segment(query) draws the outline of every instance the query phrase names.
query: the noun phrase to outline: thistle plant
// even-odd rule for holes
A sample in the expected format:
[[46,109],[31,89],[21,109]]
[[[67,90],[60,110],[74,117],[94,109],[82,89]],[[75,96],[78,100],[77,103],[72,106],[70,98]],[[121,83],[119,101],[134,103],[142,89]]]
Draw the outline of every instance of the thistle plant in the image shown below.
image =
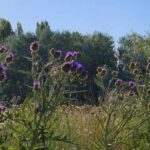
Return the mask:
[[[104,115],[102,116],[97,116],[99,123],[99,128],[101,128],[101,133],[99,133],[99,137],[94,143],[95,148],[100,150],[102,149],[106,150],[127,149],[143,149],[148,150],[150,147],[150,142],[149,144],[150,138],[150,94],[149,90],[150,82],[150,78],[149,57],[147,60],[147,65],[141,70],[141,64],[137,62],[132,62],[129,64],[129,68],[134,77],[133,80],[125,81],[122,79],[118,78],[118,73],[115,71],[112,72],[112,79],[110,79],[109,86],[104,89],[108,91],[103,96],[103,101],[101,104],[101,110]],[[105,71],[104,67],[98,67],[97,70],[98,74],[97,75],[101,84],[103,88],[103,81],[107,71]],[[111,84],[113,84],[113,88],[109,88]],[[114,80],[116,82],[111,82]]]
[[[9,109],[5,116],[5,128],[8,128],[11,135],[7,139],[7,146],[11,148],[20,149],[27,149],[31,150],[36,149],[41,149],[45,150],[49,149],[53,149],[53,142],[65,142],[72,143],[72,141],[67,138],[65,134],[58,133],[56,129],[58,125],[57,118],[57,107],[69,101],[71,98],[66,96],[71,85],[71,83],[78,79],[82,82],[87,79],[88,75],[83,65],[76,61],[77,56],[78,52],[74,51],[72,52],[68,52],[64,58],[62,56],[62,51],[52,48],[49,52],[49,61],[45,64],[42,62],[38,52],[40,48],[39,42],[36,41],[30,44],[31,58],[32,67],[31,70],[31,75],[33,82],[30,87],[31,93],[28,98],[26,98],[22,104],[16,105]],[[71,57],[68,53],[72,53]],[[5,145],[6,143],[2,144]],[[11,54],[8,55],[11,56]]]

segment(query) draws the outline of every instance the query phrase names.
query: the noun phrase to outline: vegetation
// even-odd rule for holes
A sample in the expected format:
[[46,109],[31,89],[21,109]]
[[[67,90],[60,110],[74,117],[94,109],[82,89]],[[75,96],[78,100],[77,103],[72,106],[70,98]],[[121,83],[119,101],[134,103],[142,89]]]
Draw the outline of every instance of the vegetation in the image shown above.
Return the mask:
[[16,31],[12,31],[11,24],[6,19],[0,19],[0,95],[0,148],[3,150],[63,150],[123,150],[150,150],[150,67],[149,34],[144,37],[136,33],[120,38],[119,48],[115,50],[112,37],[101,33],[95,33],[91,35],[82,35],[77,32],[73,32],[65,31],[61,33],[51,31],[50,27],[47,21],[37,23],[36,33],[24,33],[22,25],[18,22]]

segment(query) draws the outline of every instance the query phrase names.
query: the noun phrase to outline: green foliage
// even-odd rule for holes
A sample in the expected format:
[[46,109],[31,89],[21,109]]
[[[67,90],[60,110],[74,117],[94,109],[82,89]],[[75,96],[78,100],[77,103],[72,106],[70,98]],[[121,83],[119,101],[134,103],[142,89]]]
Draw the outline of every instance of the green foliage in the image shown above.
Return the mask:
[[12,28],[10,22],[2,18],[0,18],[0,42],[5,42],[5,39],[12,34]]

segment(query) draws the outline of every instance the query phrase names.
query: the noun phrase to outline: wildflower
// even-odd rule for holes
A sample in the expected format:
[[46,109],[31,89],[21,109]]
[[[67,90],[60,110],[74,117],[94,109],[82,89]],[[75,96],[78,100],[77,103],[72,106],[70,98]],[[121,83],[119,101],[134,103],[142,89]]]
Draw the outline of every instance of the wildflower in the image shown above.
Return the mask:
[[77,64],[76,73],[78,74],[82,73],[82,72],[84,69],[83,65],[80,63]]
[[66,62],[62,64],[61,68],[63,72],[69,72],[71,68],[71,63],[67,62]]
[[135,88],[136,87],[136,83],[133,81],[129,81],[128,84],[129,88]]
[[2,81],[6,80],[7,76],[6,78],[6,73],[3,71],[4,72],[0,73],[0,81]]
[[142,75],[146,75],[146,69],[145,68],[141,68],[140,71],[140,72]]
[[148,63],[146,67],[149,71],[150,69],[150,63]]
[[116,83],[115,81],[115,86],[121,86],[123,84],[123,80],[119,79],[117,79]]
[[0,46],[0,53],[2,53],[6,51],[7,50],[5,46]]
[[71,61],[75,60],[77,56],[79,53],[80,52],[72,51],[68,51],[66,54],[65,59],[64,57],[64,61]]
[[40,89],[41,87],[40,81],[34,81],[33,84],[33,88],[36,90]]
[[103,67],[99,66],[98,68],[97,66],[97,72],[100,73],[102,71]]
[[5,69],[5,68],[3,64],[0,64],[0,75]]
[[98,73],[102,76],[105,76],[107,73],[107,71],[104,67],[100,73]]
[[0,105],[0,114],[6,110],[6,107],[2,105]]
[[82,71],[79,76],[79,79],[82,80],[86,80],[88,77],[88,72],[86,70],[82,70]]
[[72,64],[71,69],[72,72],[78,71],[77,70],[81,65],[81,63],[77,61],[76,61]]
[[135,67],[135,63],[134,62],[130,62],[129,67],[130,69],[134,69]]
[[133,74],[135,74],[139,73],[139,70],[138,69],[134,69],[133,72]]
[[6,62],[9,63],[13,60],[14,56],[15,55],[11,52],[9,52],[9,53],[6,57]]
[[53,53],[54,58],[56,59],[60,59],[62,55],[62,51],[60,50],[55,50]]
[[113,77],[117,77],[118,75],[118,71],[112,71],[112,75]]
[[33,41],[35,42],[32,42],[30,46],[30,50],[33,52],[35,52],[39,50],[39,45],[38,41]]

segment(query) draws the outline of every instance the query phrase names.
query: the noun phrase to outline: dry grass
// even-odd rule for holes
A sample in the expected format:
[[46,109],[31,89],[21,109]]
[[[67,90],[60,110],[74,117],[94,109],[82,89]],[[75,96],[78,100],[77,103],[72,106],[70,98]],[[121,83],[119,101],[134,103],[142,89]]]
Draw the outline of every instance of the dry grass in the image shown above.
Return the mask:
[[99,123],[98,118],[100,117],[104,119],[105,119],[105,114],[100,107],[94,107],[90,106],[86,105],[88,106],[70,106],[68,107],[64,106],[60,108],[59,107],[58,113],[60,125],[59,127],[59,131],[63,133],[67,133],[67,136],[75,142],[77,144],[71,145],[67,145],[66,149],[68,148],[70,149],[74,147],[77,149],[88,150],[94,150],[94,146],[93,143],[98,140],[99,134],[100,134],[102,129]]

